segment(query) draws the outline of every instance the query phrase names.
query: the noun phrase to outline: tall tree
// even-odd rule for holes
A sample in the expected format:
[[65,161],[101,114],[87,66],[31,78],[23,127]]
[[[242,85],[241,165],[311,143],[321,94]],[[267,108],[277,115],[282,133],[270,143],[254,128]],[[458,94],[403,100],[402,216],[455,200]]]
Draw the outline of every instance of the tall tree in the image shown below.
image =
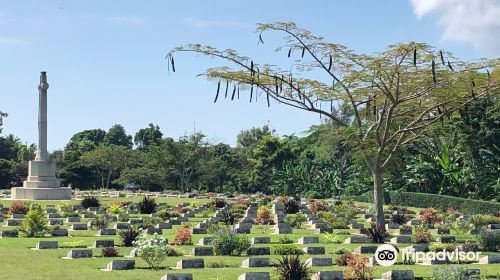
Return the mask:
[[107,132],[101,129],[88,129],[90,130],[85,130],[77,133],[72,136],[70,140],[70,142],[79,142],[85,140],[92,142],[96,147],[102,144],[104,141]]
[[[175,66],[173,55],[180,52],[190,52],[223,59],[237,68],[227,66],[208,69],[204,75],[209,79],[218,81],[215,103],[221,91],[221,85],[228,84],[240,89],[247,89],[250,95],[250,101],[254,100],[259,89],[270,107],[270,99],[303,110],[316,113],[329,119],[341,127],[349,127],[352,131],[352,139],[361,152],[367,166],[371,171],[374,183],[373,188],[377,227],[384,229],[383,196],[383,173],[401,147],[421,137],[430,125],[455,112],[457,108],[469,103],[474,99],[493,93],[499,93],[498,59],[481,61],[476,63],[457,61],[450,54],[436,49],[426,44],[413,42],[405,44],[390,45],[386,50],[372,55],[358,54],[342,45],[325,41],[323,37],[317,36],[306,30],[296,27],[294,23],[258,24],[259,40],[263,43],[262,32],[275,31],[285,35],[285,43],[276,50],[286,50],[288,57],[297,57],[292,67],[282,68],[268,64],[261,64],[230,49],[221,51],[216,48],[194,44],[174,48],[166,56],[173,71]],[[348,123],[338,115],[339,106],[346,104],[355,116]]]
[[253,149],[257,144],[258,142],[264,138],[264,136],[271,135],[272,135],[272,131],[269,129],[268,125],[265,125],[260,128],[261,127],[252,127],[251,129],[243,130],[237,135],[237,148],[241,148],[250,153],[251,153]]
[[119,176],[119,172],[128,166],[135,164],[137,160],[137,153],[135,150],[131,150],[123,146],[112,145],[110,146],[102,146],[88,152],[80,157],[80,161],[81,165],[92,168],[94,168],[101,178],[101,188],[108,188],[113,177],[112,175]]
[[163,135],[158,125],[155,126],[153,123],[150,123],[148,128],[144,128],[139,130],[135,135],[134,138],[134,143],[139,147],[137,148],[143,151],[146,151],[149,146],[155,144],[159,144],[160,140],[161,140]]
[[132,148],[133,145],[132,140],[132,136],[127,134],[123,126],[119,124],[114,124],[108,131],[105,136],[103,140],[104,145],[113,145],[122,146],[130,148]]

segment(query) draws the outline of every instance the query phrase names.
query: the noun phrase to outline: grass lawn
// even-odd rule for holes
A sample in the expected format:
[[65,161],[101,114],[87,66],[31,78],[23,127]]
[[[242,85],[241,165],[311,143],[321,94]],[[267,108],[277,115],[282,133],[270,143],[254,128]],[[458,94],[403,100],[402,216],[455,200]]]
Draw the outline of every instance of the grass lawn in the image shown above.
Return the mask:
[[[134,258],[136,262],[136,269],[132,271],[114,271],[110,272],[100,271],[112,260],[121,258],[107,258],[101,257],[100,249],[93,249],[95,257],[90,259],[77,259],[69,260],[63,259],[71,248],[60,248],[56,250],[31,250],[39,240],[58,240],[60,247],[68,246],[68,242],[79,242],[83,247],[91,246],[94,240],[101,239],[114,239],[116,244],[120,245],[119,236],[112,236],[96,237],[96,231],[90,230],[86,231],[70,231],[70,237],[24,238],[0,238],[0,279],[37,279],[41,280],[68,279],[118,279],[146,279],[157,280],[167,273],[191,273],[195,279],[235,279],[244,272],[257,271],[270,271],[272,279],[278,279],[274,268],[241,268],[240,265],[247,256],[237,257],[216,256],[204,257],[206,268],[177,270],[173,268],[178,260],[192,258],[189,254],[194,246],[176,246],[186,255],[181,257],[168,257],[163,264],[164,268],[157,270],[150,270],[145,262],[138,258]],[[390,267],[374,266],[374,277],[380,277],[383,272],[391,270],[413,270],[416,277],[429,277],[432,272],[432,266],[412,265],[397,265]],[[272,229],[265,226],[253,226],[249,237],[256,237],[269,236],[273,244],[251,245],[254,246],[276,246],[283,235],[272,234]],[[335,252],[341,247],[351,251],[361,244],[318,244],[296,245],[300,247],[313,246],[324,246],[327,254],[336,259]],[[493,276],[500,275],[500,264],[488,265],[466,264],[467,268],[480,269],[483,276]],[[156,198],[157,202],[175,206],[181,202],[191,202],[199,205],[209,200],[195,199],[163,198]],[[296,242],[301,237],[315,235],[312,229],[294,229],[294,233],[286,236]],[[108,199],[101,198],[102,205],[113,201],[139,201],[139,197]],[[174,232],[182,226],[178,225],[171,229],[162,231],[169,241],[173,239]],[[341,270],[345,267],[335,265],[321,268],[314,267],[312,271],[327,270]],[[335,230],[336,235],[342,240],[349,236],[337,233],[355,232],[352,230]],[[192,225],[205,219],[198,214],[195,218],[189,220]],[[127,255],[132,248],[119,247],[120,255]],[[473,237],[467,235],[455,235],[459,242]],[[211,235],[193,235],[193,243],[197,244],[201,237]],[[270,259],[271,263],[275,263],[280,256],[271,254]],[[36,202],[43,205],[57,204],[57,201]],[[12,201],[0,200],[0,205],[9,206]],[[0,230],[8,229],[2,222]],[[308,259],[311,255],[303,255],[302,259]],[[215,265],[225,268],[211,268]],[[79,200],[69,202],[77,204]],[[359,222],[365,222],[360,217]]]

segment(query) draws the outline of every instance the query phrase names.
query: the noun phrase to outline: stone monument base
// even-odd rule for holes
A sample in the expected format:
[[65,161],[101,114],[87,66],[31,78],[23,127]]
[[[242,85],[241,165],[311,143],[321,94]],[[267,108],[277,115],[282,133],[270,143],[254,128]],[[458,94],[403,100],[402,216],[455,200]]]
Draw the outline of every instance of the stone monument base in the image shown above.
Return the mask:
[[56,188],[38,188],[20,187],[16,187],[11,189],[11,198],[14,199],[39,200],[70,200],[72,192],[71,193],[71,188],[64,187]]

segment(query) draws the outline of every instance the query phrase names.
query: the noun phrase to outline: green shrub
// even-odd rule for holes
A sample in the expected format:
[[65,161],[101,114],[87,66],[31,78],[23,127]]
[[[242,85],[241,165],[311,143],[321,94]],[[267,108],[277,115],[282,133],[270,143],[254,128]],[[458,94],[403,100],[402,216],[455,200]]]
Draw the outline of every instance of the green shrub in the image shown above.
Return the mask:
[[132,227],[120,231],[119,234],[121,240],[122,246],[126,247],[130,247],[133,246],[133,242],[135,242],[139,236],[141,232],[141,230],[140,229],[136,229]]
[[484,251],[488,251],[495,252],[499,250],[500,250],[500,232],[497,230],[488,230],[484,229],[479,232],[477,238],[482,247]]
[[317,211],[317,216],[325,221],[326,225],[331,229],[348,229],[349,227],[349,222],[348,218],[344,217],[336,216],[334,213],[325,211],[319,211],[318,213]]
[[500,203],[494,202],[475,200],[442,195],[421,193],[405,192],[390,192],[390,202],[393,204],[397,204],[422,208],[432,207],[443,210],[451,207],[452,208],[467,214],[486,213],[492,213],[492,214],[500,212]]
[[109,216],[105,215],[101,216],[98,216],[90,221],[90,228],[94,230],[97,229],[103,229],[107,228],[110,222]]
[[143,214],[149,214],[154,213],[157,205],[154,198],[149,198],[148,196],[144,196],[143,200],[138,203],[138,208],[140,213]]
[[86,209],[90,208],[91,207],[100,207],[100,203],[97,197],[91,196],[87,196],[86,198],[85,196],[81,202],[81,206]]
[[119,253],[119,250],[115,247],[104,247],[106,248],[102,248],[101,253],[103,257],[117,257]]
[[480,279],[478,275],[472,275],[466,267],[462,267],[455,265],[451,266],[447,265],[440,265],[438,266],[433,266],[433,272],[430,278],[432,280],[461,280],[465,279],[472,280],[476,280]]
[[[466,214],[494,214],[500,212],[500,203],[498,202],[476,200],[435,194],[408,192],[393,191],[384,193],[384,201],[387,203],[402,205],[420,208],[426,208],[431,207],[444,210],[448,208],[452,208]],[[370,192],[362,195],[349,197],[349,199],[361,202],[373,203],[373,194]]]
[[295,245],[278,245],[273,248],[273,254],[280,255],[301,255],[305,253],[304,251],[297,246]]
[[299,255],[293,256],[282,256],[282,259],[276,264],[277,268],[277,272],[279,280],[308,280],[309,278],[310,270],[308,264],[301,261]]
[[456,245],[453,243],[431,243],[429,246],[429,251],[434,252],[446,251],[450,252],[455,250],[456,249]]
[[235,231],[227,229],[223,229],[217,232],[216,232],[210,244],[214,247],[214,251],[216,255],[235,256],[239,256],[248,249],[251,245],[249,239],[244,235],[238,234],[237,235]]
[[18,229],[24,237],[43,237],[46,232],[47,232],[48,228],[48,222],[44,212],[41,206],[37,205],[27,212],[26,217]]
[[302,213],[298,213],[296,214],[288,215],[287,218],[288,222],[292,228],[301,228],[303,223],[304,223],[307,221],[307,217]]

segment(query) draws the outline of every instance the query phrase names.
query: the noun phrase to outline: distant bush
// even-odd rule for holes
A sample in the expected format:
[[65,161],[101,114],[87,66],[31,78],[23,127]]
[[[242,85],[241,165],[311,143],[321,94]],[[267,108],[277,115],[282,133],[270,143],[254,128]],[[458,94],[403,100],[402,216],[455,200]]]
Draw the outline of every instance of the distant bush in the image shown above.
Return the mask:
[[140,235],[141,231],[140,229],[136,229],[132,227],[120,231],[119,234],[121,240],[122,246],[126,247],[130,247],[133,246],[133,242],[135,242]]
[[373,269],[369,266],[368,261],[368,257],[362,255],[354,254],[348,259],[347,263],[347,267],[343,271],[345,279],[360,279],[364,280],[369,279],[373,279]]
[[278,245],[273,248],[273,253],[277,255],[301,255],[305,253],[304,251],[297,246],[295,245]]
[[270,225],[274,224],[274,221],[272,217],[271,216],[271,210],[265,206],[261,206],[257,211],[257,213],[256,217],[254,221],[256,224],[265,225]]
[[309,210],[313,213],[315,214],[322,211],[326,212],[330,210],[330,206],[329,205],[326,201],[322,200],[316,200],[309,204]]
[[222,229],[215,233],[210,244],[210,245],[214,247],[214,251],[216,255],[233,256],[239,256],[248,249],[251,245],[249,240],[247,236],[239,234],[232,230],[228,229]]
[[116,247],[104,247],[106,248],[102,248],[101,253],[103,257],[114,257],[118,256],[119,251],[118,250]]
[[100,207],[100,203],[97,197],[91,196],[87,196],[86,198],[85,196],[81,202],[81,206],[86,209],[90,208],[91,207]]
[[465,279],[472,280],[476,280],[480,279],[479,275],[475,275],[473,271],[466,268],[468,267],[463,267],[455,265],[449,266],[451,265],[440,265],[438,266],[433,266],[433,272],[430,278],[432,280],[461,280]]
[[276,265],[277,269],[277,273],[280,280],[308,280],[309,278],[310,270],[308,264],[301,261],[299,255],[292,255],[290,256],[284,256],[280,259]]
[[283,201],[285,213],[290,214],[294,214],[298,212],[300,208],[301,204],[300,199],[299,199],[292,197],[288,197]]
[[420,211],[420,217],[419,215],[421,222],[425,225],[434,224],[440,221],[440,219],[437,214],[437,211],[433,208],[425,208]]
[[287,218],[288,222],[292,228],[301,228],[303,223],[307,222],[307,217],[302,213],[298,213],[296,214],[288,215]]
[[90,228],[95,230],[96,229],[103,229],[107,228],[110,222],[110,220],[109,216],[105,215],[101,216],[98,216],[90,221]]
[[192,235],[189,229],[187,228],[182,228],[175,232],[174,239],[172,244],[175,245],[191,245],[192,243]]
[[27,214],[29,210],[30,206],[31,205],[27,202],[20,201],[16,201],[12,203],[8,210],[8,214],[10,215],[17,214]]
[[477,238],[482,247],[484,251],[496,252],[500,250],[500,232],[497,230],[488,230],[484,229],[479,232]]
[[352,253],[347,251],[343,251],[342,254],[335,259],[335,263],[339,266],[347,266],[348,262],[348,260],[352,257]]
[[415,235],[415,242],[418,243],[428,243],[432,241],[432,235],[429,231],[421,229],[417,229]]
[[[423,193],[407,192],[393,191],[384,193],[384,199],[385,203],[395,204],[421,208],[431,207],[443,210],[451,207],[452,208],[466,214],[491,214],[500,213],[500,203],[498,202],[486,201],[461,198],[443,195]],[[349,198],[356,201],[373,203],[373,193],[367,193],[363,195],[350,197]]]
[[456,245],[453,243],[431,243],[429,246],[429,251],[434,252],[446,251],[450,252],[455,250],[456,249]]
[[46,216],[42,208],[38,205],[33,208],[34,209],[29,210],[26,216],[21,225],[18,229],[21,234],[26,237],[43,237],[46,232],[48,231],[48,227],[47,223],[48,223]]
[[144,198],[137,204],[140,213],[143,214],[149,214],[154,213],[157,205],[154,198],[149,198],[148,196],[144,196]]

